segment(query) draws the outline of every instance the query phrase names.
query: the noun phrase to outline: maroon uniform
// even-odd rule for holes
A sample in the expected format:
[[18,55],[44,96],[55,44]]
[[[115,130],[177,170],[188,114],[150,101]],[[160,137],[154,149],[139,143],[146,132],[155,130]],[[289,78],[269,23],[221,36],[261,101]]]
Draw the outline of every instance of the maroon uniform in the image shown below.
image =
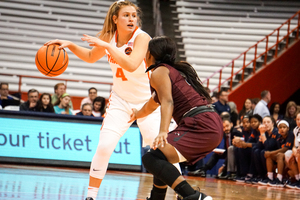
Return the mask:
[[[203,112],[191,117],[184,117],[189,111],[197,107],[208,105],[206,98],[197,92],[176,69],[166,64],[162,64],[157,67],[167,67],[170,71],[169,75],[172,86],[172,94],[174,106],[173,117],[177,124],[177,128],[170,132],[167,139],[169,143],[175,147],[187,160],[189,163],[193,164],[204,157],[220,144],[223,134],[223,129],[222,120],[216,112]],[[159,101],[156,94],[155,101],[159,103]],[[152,88],[153,91],[156,91]]]

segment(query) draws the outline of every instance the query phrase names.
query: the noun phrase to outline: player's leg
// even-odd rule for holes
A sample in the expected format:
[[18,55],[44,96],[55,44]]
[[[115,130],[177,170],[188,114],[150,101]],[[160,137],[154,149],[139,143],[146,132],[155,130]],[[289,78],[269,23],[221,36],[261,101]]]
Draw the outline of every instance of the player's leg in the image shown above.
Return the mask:
[[[162,148],[154,150],[152,149],[143,156],[142,160],[145,167],[148,171],[165,183],[173,189],[184,199],[194,200],[203,199],[207,200],[212,198],[204,194],[194,190],[187,182],[172,163],[180,162],[180,159],[184,159],[184,158],[175,148],[171,144],[167,144]],[[149,199],[153,200],[152,198]]]
[[91,164],[90,171],[90,178],[88,191],[87,196],[95,199],[97,195],[101,182],[105,175],[110,157],[114,150],[119,140],[127,130],[131,124],[128,123],[129,119],[130,119],[128,110],[126,107],[126,101],[125,103],[121,100],[112,95],[109,107],[107,110],[105,118],[103,122],[102,127],[100,133],[99,142]]
[[[137,122],[139,128],[141,132],[143,140],[143,146],[151,145],[158,134],[159,132],[161,117],[160,111],[160,107],[159,107],[152,113],[146,117],[138,119]],[[181,174],[181,169],[179,163],[174,163],[174,165],[178,170]]]

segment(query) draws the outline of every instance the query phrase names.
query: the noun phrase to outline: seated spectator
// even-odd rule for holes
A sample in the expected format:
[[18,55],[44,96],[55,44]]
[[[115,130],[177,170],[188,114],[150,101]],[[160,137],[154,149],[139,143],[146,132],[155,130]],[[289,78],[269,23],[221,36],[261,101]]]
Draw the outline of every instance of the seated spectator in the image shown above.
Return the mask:
[[270,116],[270,114],[269,110],[267,106],[268,104],[271,100],[271,93],[269,91],[265,90],[261,92],[261,99],[257,104],[254,109],[253,114],[259,114],[263,119],[266,116]]
[[[265,151],[266,164],[267,168],[268,177],[269,181],[268,185],[275,187],[284,187],[283,179],[284,161],[284,154],[287,150],[291,150],[294,142],[294,137],[293,133],[289,132],[289,125],[287,121],[283,120],[280,120],[278,124],[278,131],[280,135],[280,138],[276,141],[278,145],[276,150],[270,151]],[[274,164],[276,164],[277,162],[277,166],[278,172],[276,178],[277,179],[274,179],[273,172]]]
[[[62,95],[66,93],[66,85],[63,83],[57,83],[54,87],[54,93],[51,98],[51,103],[54,105],[56,105],[56,103],[59,99],[61,96]],[[69,103],[70,109],[73,109],[72,101],[70,99]]]
[[289,123],[291,131],[292,130],[296,127],[296,120],[295,120],[297,112],[297,104],[293,101],[289,101],[287,105],[285,114],[284,119]]
[[231,112],[230,109],[229,105],[227,104],[228,100],[228,92],[223,90],[224,91],[220,91],[218,97],[219,95],[218,101],[214,103],[213,102],[214,107],[218,113],[219,115],[223,112],[227,112],[229,113]]
[[280,135],[277,128],[274,128],[274,125],[271,116],[267,116],[263,118],[263,124],[259,126],[260,136],[259,143],[257,144],[257,148],[253,150],[255,150],[254,160],[255,162],[256,168],[258,175],[258,176],[262,179],[257,182],[262,185],[266,185],[270,182],[270,178],[266,177],[267,173],[265,151],[271,151],[276,150],[278,149],[277,140],[279,139]]
[[93,115],[96,117],[100,117],[104,116],[104,115],[106,111],[106,101],[104,97],[101,97],[99,96],[95,98],[93,102]]
[[92,104],[88,103],[84,103],[81,107],[81,112],[77,113],[76,114],[76,115],[83,116],[90,116],[94,117],[94,115],[92,113],[92,108],[93,108]]
[[212,102],[211,101],[212,104],[217,102],[218,101],[217,94],[216,96],[215,94],[211,96]]
[[[235,135],[232,141],[233,146],[228,147],[230,148],[232,152],[230,153],[234,155],[231,155],[231,157],[235,157],[237,158],[233,159],[237,161],[232,163],[236,163],[236,167],[232,167],[233,169],[237,168],[236,169],[235,171],[237,176],[235,180],[240,182],[245,180],[245,178],[248,172],[247,168],[248,167],[244,165],[250,165],[250,161],[249,156],[246,160],[245,158],[240,158],[238,155],[238,148],[241,148],[241,145],[238,144],[242,141],[248,141],[250,137],[252,132],[251,130],[250,119],[248,115],[246,115],[243,117],[242,124],[244,125],[236,129],[239,133],[233,134]],[[239,162],[241,161],[239,160],[244,159],[244,162],[242,163]],[[240,137],[238,136],[239,134],[240,136]],[[229,158],[229,153],[228,156]]]
[[254,110],[257,104],[260,100],[259,98],[253,98],[252,100],[251,98],[251,103],[252,103],[251,107],[254,112]]
[[40,111],[43,112],[54,113],[54,109],[52,104],[51,101],[51,95],[48,93],[43,93],[40,97],[39,101],[40,103],[39,102],[40,106]]
[[292,174],[295,178],[295,180],[297,181],[293,182],[290,180],[287,182],[286,187],[294,189],[294,188],[299,189],[300,189],[300,113],[298,113],[296,117],[296,122],[297,126],[295,127],[293,131],[294,137],[294,144],[291,152],[289,149],[285,154],[285,160],[287,164],[289,169],[291,169],[292,173]]
[[273,116],[273,120],[274,119],[276,123],[275,125],[275,127],[277,123],[284,118],[284,116],[280,114],[279,115],[280,109],[280,104],[278,102],[274,102],[270,107],[270,113],[272,118]]
[[71,100],[70,96],[68,95],[70,94],[65,93],[64,94],[60,96],[59,100],[55,103],[54,110],[56,114],[65,114],[72,115],[72,109],[70,107],[69,103]]
[[249,116],[251,116],[253,114],[252,103],[251,99],[247,98],[245,101],[242,109],[239,113],[239,122],[242,122],[242,117],[246,115]]
[[83,104],[88,103],[93,104],[94,99],[97,97],[97,89],[93,87],[91,87],[88,91],[88,97],[87,97],[83,99],[82,98],[81,104],[81,108]]
[[[252,148],[254,149],[259,140],[260,136],[259,127],[262,122],[262,118],[257,114],[249,117],[250,121],[251,130],[251,134],[247,141],[244,139],[242,140],[236,136],[233,140],[233,143],[237,148],[235,152],[236,160],[237,160],[237,164],[240,173],[237,176],[236,181],[240,181],[244,180],[248,183],[252,183],[254,180],[253,174],[255,174],[255,168],[252,152]],[[245,173],[247,175],[244,177]],[[246,118],[248,117],[244,117],[242,118]]]
[[[8,97],[9,91],[9,87],[8,83],[1,83],[0,86],[0,106],[2,106],[2,100],[13,100],[13,98],[9,96]],[[8,103],[7,105],[9,105]],[[4,108],[4,105],[3,106]]]
[[230,112],[231,110],[230,114],[230,118],[233,124],[233,128],[234,127],[239,124],[238,115],[238,113],[236,105],[234,102],[230,101],[229,103],[228,101],[229,108],[230,106]]
[[39,95],[39,92],[38,91],[34,89],[30,89],[28,92],[28,101],[25,102],[20,105],[20,111],[40,111],[39,109],[40,107],[38,99]]

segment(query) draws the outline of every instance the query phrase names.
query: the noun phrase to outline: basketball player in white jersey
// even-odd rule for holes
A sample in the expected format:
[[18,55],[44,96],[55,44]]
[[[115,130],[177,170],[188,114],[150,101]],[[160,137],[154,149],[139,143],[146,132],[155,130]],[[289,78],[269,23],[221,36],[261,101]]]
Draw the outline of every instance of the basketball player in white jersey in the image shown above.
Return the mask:
[[[59,40],[53,40],[44,44],[48,45],[56,43],[60,45],[60,48],[68,48],[77,56],[84,61],[91,63],[95,62],[101,58],[106,54],[113,73],[113,86],[108,106],[101,130],[98,146],[90,167],[90,178],[87,196],[86,200],[95,200],[101,183],[105,175],[110,157],[119,140],[132,124],[128,122],[133,108],[140,109],[150,98],[149,74],[145,73],[146,67],[144,60],[151,37],[139,28],[141,22],[138,16],[140,10],[136,5],[128,1],[117,1],[112,4],[109,9],[103,26],[103,30],[98,33],[98,37],[93,37],[86,35],[81,39],[88,42],[93,48],[89,49],[81,47],[69,41]],[[149,145],[152,143],[159,131],[160,119],[159,107],[154,113],[144,118],[136,120],[143,137],[143,145]]]

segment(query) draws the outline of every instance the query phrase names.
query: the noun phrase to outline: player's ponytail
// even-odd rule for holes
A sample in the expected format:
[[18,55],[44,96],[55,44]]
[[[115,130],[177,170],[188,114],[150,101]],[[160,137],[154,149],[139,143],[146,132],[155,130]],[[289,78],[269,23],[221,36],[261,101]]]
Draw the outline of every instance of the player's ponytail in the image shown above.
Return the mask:
[[149,47],[150,54],[154,57],[156,61],[154,65],[149,67],[149,70],[154,67],[161,63],[164,63],[169,65],[178,70],[181,74],[186,80],[199,94],[203,96],[210,102],[211,100],[209,93],[206,91],[202,84],[202,83],[195,70],[188,62],[175,62],[177,51],[176,45],[174,41],[169,38],[165,36],[160,36],[152,39],[149,43]]
[[129,1],[115,1],[110,7],[105,18],[102,30],[99,33],[98,31],[97,37],[98,37],[103,40],[108,41],[110,41],[112,38],[117,29],[117,27],[113,20],[113,16],[119,16],[119,12],[122,7],[127,6],[132,6],[136,9],[137,13],[137,18],[138,26],[141,27],[141,20],[140,18],[141,12],[140,8],[133,3]]

